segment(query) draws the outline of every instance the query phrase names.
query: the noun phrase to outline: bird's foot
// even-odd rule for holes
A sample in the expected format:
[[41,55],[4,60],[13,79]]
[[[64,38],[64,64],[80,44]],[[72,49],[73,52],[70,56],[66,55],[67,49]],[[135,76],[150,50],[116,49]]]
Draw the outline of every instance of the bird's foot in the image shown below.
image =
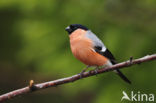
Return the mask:
[[96,76],[97,76],[98,71],[99,67],[96,67],[94,71]]
[[83,77],[83,73],[91,66],[88,66],[79,73],[81,79]]
[[84,70],[79,73],[81,79],[83,77],[83,73],[86,72]]

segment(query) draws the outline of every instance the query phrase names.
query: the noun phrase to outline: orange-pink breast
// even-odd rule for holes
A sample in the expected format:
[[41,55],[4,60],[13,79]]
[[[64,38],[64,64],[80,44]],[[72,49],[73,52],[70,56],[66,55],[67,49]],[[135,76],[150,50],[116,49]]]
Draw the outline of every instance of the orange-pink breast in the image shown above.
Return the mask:
[[106,64],[106,63],[108,59],[101,55],[97,53],[93,50],[93,44],[91,40],[85,36],[86,32],[87,31],[81,30],[77,29],[79,30],[77,30],[73,33],[70,36],[70,43],[72,52],[75,57],[82,62],[87,65],[94,66],[101,66],[105,64]]

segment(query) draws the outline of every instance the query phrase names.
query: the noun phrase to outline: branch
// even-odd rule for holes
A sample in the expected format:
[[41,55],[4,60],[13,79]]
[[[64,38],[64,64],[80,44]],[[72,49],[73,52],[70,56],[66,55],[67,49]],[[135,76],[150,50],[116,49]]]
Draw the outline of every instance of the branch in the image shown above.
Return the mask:
[[46,88],[53,87],[67,83],[73,82],[77,80],[92,76],[106,72],[112,71],[116,69],[121,69],[125,67],[129,67],[136,64],[140,64],[144,62],[155,60],[156,60],[156,54],[152,54],[154,55],[149,55],[138,59],[132,60],[132,58],[131,56],[130,60],[108,67],[97,70],[96,72],[92,70],[93,71],[84,72],[81,77],[79,74],[75,75],[69,77],[56,80],[42,83],[38,84],[35,85],[32,79],[31,82],[30,80],[29,86],[19,89],[13,91],[2,95],[0,97],[0,102],[4,101],[17,96],[20,95],[27,93],[36,91],[42,89]]

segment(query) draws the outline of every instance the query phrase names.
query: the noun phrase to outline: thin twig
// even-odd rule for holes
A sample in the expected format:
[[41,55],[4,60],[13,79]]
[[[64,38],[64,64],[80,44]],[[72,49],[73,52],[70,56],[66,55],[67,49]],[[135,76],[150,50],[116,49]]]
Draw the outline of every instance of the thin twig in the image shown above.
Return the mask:
[[[0,102],[4,101],[17,96],[20,95],[27,93],[36,91],[42,89],[50,87],[54,87],[58,85],[61,85],[67,83],[73,82],[80,79],[92,76],[106,72],[112,71],[116,69],[122,69],[122,68],[131,66],[135,64],[138,64],[149,61],[156,60],[156,54],[152,54],[154,55],[150,55],[137,59],[133,60],[131,59],[127,61],[120,63],[117,64],[110,67],[103,68],[96,71],[96,72],[94,71],[84,72],[81,77],[79,74],[75,75],[69,77],[56,80],[42,83],[38,84],[35,85],[32,81],[30,81],[29,86],[19,89],[13,91],[2,95],[0,97]],[[36,89],[31,89],[34,88]]]

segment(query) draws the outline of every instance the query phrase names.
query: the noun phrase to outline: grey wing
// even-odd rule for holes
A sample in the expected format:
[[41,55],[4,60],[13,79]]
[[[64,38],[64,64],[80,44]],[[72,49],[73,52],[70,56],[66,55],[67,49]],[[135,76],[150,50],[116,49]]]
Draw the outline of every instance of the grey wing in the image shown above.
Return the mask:
[[110,60],[112,64],[116,64],[115,58],[114,57],[111,52],[107,49],[103,43],[95,34],[90,31],[87,31],[87,32],[86,36],[94,42],[94,50],[98,53],[106,57]]
[[99,47],[99,49],[102,49],[100,50],[104,52],[106,49],[105,45],[103,43],[94,33],[89,30],[89,32],[88,30],[86,36],[94,42],[94,46],[97,47]]

